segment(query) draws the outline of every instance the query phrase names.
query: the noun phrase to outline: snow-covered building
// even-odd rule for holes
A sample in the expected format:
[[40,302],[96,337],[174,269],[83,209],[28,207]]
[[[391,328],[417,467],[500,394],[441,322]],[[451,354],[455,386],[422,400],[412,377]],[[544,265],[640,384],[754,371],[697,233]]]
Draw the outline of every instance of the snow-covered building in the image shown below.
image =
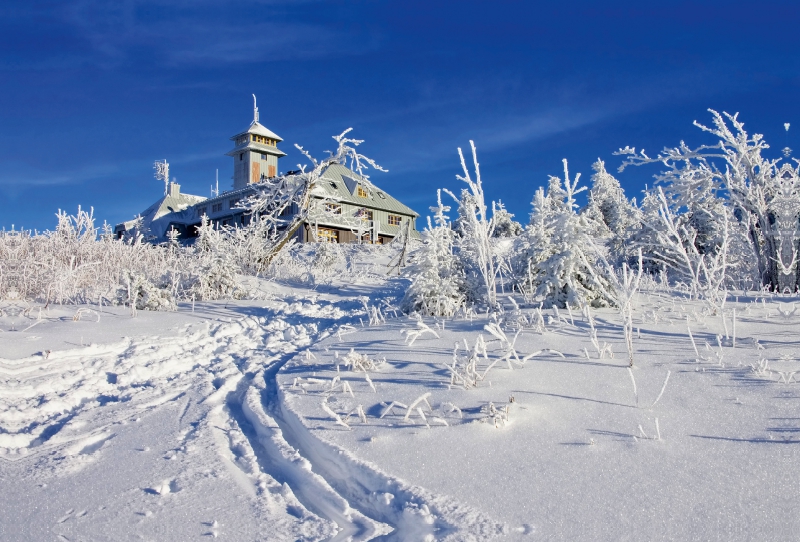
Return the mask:
[[[248,129],[233,136],[234,148],[226,154],[233,159],[233,188],[209,198],[181,193],[179,184],[167,182],[166,194],[133,220],[116,225],[115,232],[118,238],[135,231],[143,233],[147,239],[155,243],[166,242],[168,232],[174,228],[184,240],[194,237],[203,216],[219,226],[247,225],[249,218],[247,210],[240,207],[239,203],[257,192],[258,184],[279,175],[278,160],[286,154],[277,148],[283,139],[260,123],[258,110],[254,103],[254,117]],[[371,182],[343,165],[334,163],[327,167],[312,189],[308,218],[295,235],[299,242],[360,242],[383,243],[408,230],[413,238],[419,238],[416,223],[417,213]],[[287,222],[300,210],[293,206],[284,212]]]

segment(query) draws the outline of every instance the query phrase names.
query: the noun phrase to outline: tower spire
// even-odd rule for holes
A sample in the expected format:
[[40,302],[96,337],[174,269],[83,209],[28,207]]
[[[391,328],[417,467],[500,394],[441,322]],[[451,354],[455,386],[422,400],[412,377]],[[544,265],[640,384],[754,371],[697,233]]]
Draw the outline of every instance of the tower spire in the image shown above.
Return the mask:
[[258,122],[259,120],[259,112],[256,103],[256,96],[257,95],[253,94],[254,108],[254,122]]

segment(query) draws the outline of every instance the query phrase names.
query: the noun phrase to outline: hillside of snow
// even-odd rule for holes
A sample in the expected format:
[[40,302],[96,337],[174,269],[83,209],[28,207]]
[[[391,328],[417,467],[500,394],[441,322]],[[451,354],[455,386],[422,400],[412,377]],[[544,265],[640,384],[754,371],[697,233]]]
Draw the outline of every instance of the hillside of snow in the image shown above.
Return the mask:
[[177,312],[132,312],[125,307],[56,306],[0,319],[0,479],[3,483],[0,537],[4,540],[192,540],[206,536],[234,540],[459,540],[792,539],[798,491],[790,471],[798,452],[796,297],[732,294],[716,313],[707,305],[650,282],[634,301],[634,365],[629,370],[621,317],[615,309],[547,310],[499,295],[503,310],[491,313],[462,310],[450,319],[407,316],[396,310],[406,282],[385,275],[386,254],[367,250],[360,261],[349,260],[350,270],[315,286],[299,281],[250,281],[251,300],[181,303]]

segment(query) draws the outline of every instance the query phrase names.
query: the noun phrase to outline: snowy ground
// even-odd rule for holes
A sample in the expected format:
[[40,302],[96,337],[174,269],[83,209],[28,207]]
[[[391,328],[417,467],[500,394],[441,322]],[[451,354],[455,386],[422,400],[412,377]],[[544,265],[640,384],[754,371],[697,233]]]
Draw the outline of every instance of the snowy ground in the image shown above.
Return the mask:
[[[334,280],[317,288],[271,283],[262,285],[263,300],[182,305],[177,313],[130,313],[124,308],[92,307],[73,322],[77,307],[51,307],[39,318],[0,318],[0,530],[1,540],[191,540],[206,536],[237,540],[419,540],[429,538],[457,540],[643,540],[791,540],[800,525],[795,513],[800,499],[792,467],[800,456],[798,332],[800,321],[789,298],[730,298],[721,315],[663,292],[641,294],[634,315],[635,366],[630,373],[618,315],[612,310],[592,311],[598,346],[594,346],[587,316],[545,311],[540,322],[534,306],[515,311],[509,301],[504,314],[423,320],[433,333],[390,308],[398,283],[372,277],[352,284]],[[466,363],[481,335],[487,350],[476,357],[477,386],[465,390]],[[494,323],[509,340],[503,343],[485,327]],[[513,355],[503,360],[518,329]],[[614,357],[599,352],[609,342]],[[733,345],[733,308],[736,312],[736,341]],[[356,371],[353,364],[375,365]],[[453,367],[454,344],[460,347]]]

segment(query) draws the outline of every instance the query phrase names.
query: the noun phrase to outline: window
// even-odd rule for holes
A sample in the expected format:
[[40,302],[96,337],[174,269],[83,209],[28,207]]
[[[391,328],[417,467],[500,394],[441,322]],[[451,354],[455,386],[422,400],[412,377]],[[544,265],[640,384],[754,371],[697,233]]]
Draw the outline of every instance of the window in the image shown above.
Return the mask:
[[240,201],[240,198],[234,198],[229,200],[229,208],[233,209],[236,208],[237,203]]
[[205,206],[197,208],[197,216],[200,217],[201,217],[207,214],[207,208],[208,207]]
[[339,242],[339,234],[338,230],[327,228],[317,228],[317,238],[318,242],[337,243]]
[[324,206],[324,210],[329,213],[339,215],[343,214],[342,213],[342,208],[340,204],[330,203],[325,203]]
[[243,159],[243,157],[244,153],[240,153],[240,161],[244,160]]
[[361,217],[362,220],[368,221],[372,221],[373,219],[373,211],[368,209],[362,208],[357,212],[357,216]]
[[379,191],[378,193],[377,191],[378,196],[382,199],[386,199],[384,193]]
[[[251,139],[253,142],[271,146],[276,146],[277,141],[260,135],[252,134]],[[237,144],[243,144],[247,141],[246,137],[241,140],[241,143],[237,140]]]
[[400,216],[396,215],[390,215],[392,214],[388,215],[388,224],[394,226],[398,226],[402,223],[402,219]]
[[221,212],[222,208],[222,203],[217,203],[212,205],[212,213],[216,213]]
[[338,190],[338,187],[336,183],[334,182],[330,182],[329,184],[333,189]]
[[267,160],[267,156],[266,154],[262,154],[260,155],[261,159],[262,160]]
[[364,198],[368,197],[368,194],[366,190],[360,185],[359,184],[357,191],[357,195],[360,197]]

